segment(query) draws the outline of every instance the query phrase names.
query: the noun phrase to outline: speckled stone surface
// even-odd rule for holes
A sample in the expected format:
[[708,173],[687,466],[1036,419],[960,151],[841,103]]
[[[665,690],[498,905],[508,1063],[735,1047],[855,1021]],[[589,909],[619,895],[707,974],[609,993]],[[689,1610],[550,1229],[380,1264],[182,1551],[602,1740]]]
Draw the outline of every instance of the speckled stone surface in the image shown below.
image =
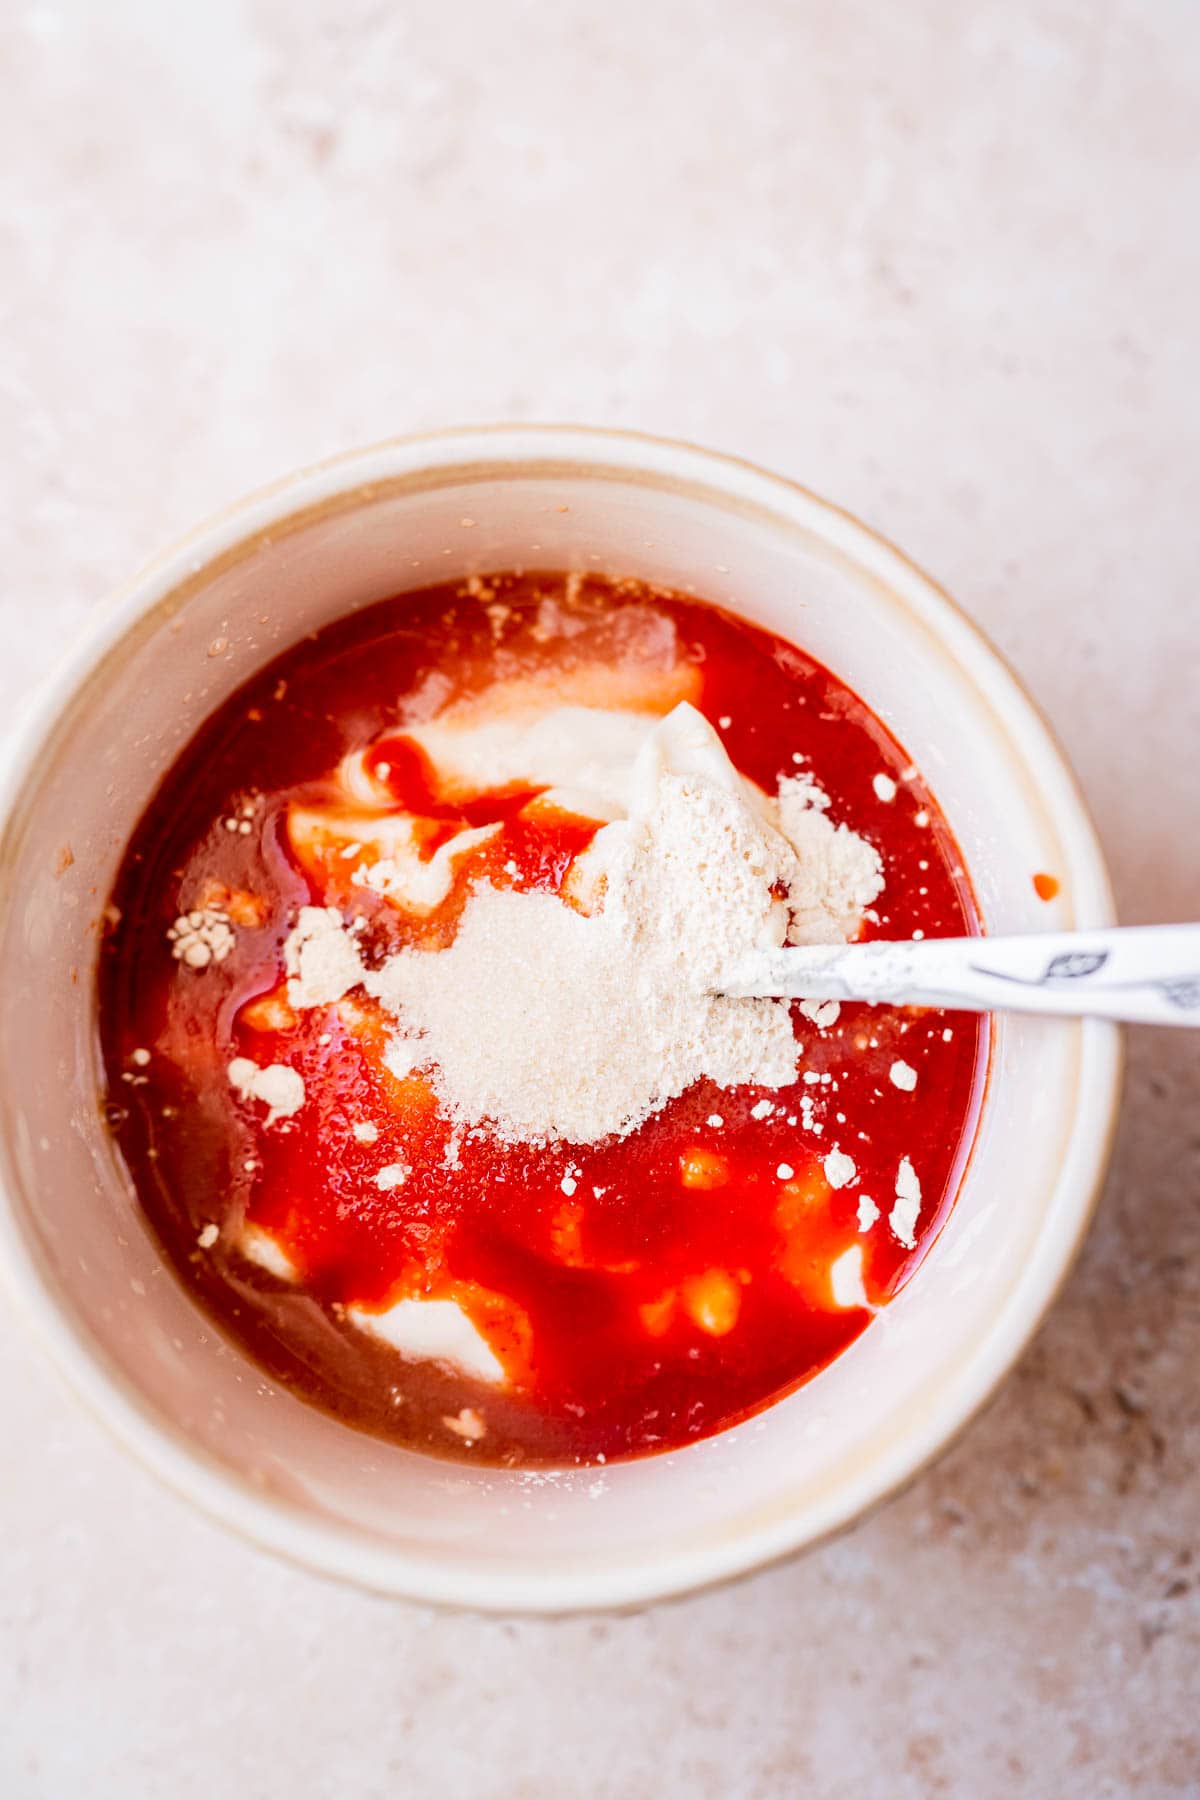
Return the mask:
[[[1200,914],[1197,482],[1200,478],[1200,13],[1191,0],[878,0],[515,4],[209,0],[202,6],[9,0],[0,17],[0,443],[4,464],[0,702],[7,708],[101,595],[149,551],[243,490],[303,461],[393,432],[459,421],[540,417],[635,425],[741,452],[813,485],[869,518],[945,581],[1026,675],[1080,768],[1130,921]],[[365,1598],[293,1572],[221,1535],[125,1461],[0,1318],[0,1791],[10,1800],[439,1795],[505,1800],[534,1796],[1079,1796],[1200,1794],[1200,1043],[1135,1033],[1114,1171],[1080,1267],[1004,1393],[933,1472],[839,1543],[729,1590],[621,1621],[477,1623]]]

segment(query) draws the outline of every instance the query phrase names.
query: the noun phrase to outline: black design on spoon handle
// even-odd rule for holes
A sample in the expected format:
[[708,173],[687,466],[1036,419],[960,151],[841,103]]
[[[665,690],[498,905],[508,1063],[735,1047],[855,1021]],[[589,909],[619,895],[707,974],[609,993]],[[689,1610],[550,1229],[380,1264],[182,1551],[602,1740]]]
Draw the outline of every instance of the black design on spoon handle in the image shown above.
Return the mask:
[[[970,965],[972,972],[990,979],[1030,988],[1045,988],[1064,981],[1082,981],[1094,976],[1109,964],[1111,952],[1103,949],[1096,951],[1060,953],[1052,957],[1040,975],[1029,977],[1002,970],[990,969],[976,962]],[[1105,984],[1106,991],[1127,993],[1142,990],[1159,994],[1172,1006],[1182,1011],[1200,1011],[1200,974],[1155,979],[1151,977]]]
[[1110,953],[1106,950],[1095,952],[1072,952],[1059,954],[1052,958],[1039,981],[1039,985],[1061,979],[1082,979],[1095,974],[1108,963]]

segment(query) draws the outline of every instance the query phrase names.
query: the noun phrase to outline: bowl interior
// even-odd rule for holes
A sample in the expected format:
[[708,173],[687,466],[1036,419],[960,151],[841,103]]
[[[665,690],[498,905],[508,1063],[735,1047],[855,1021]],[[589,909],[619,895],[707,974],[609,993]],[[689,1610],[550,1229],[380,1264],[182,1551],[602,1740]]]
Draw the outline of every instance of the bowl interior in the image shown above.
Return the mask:
[[[830,508],[753,472],[668,450],[620,455],[601,444],[589,461],[546,449],[446,443],[418,458],[402,445],[252,504],[140,580],[42,710],[14,765],[12,811],[0,855],[0,947],[7,991],[0,1026],[0,1087],[8,1209],[2,1227],[22,1297],[75,1381],[160,1472],[216,1513],[285,1552],[384,1589],[475,1605],[553,1607],[628,1603],[728,1573],[828,1531],[910,1472],[977,1404],[1029,1331],[1075,1247],[1107,1129],[1114,1048],[1109,1030],[1008,1018],[996,1028],[990,1087],[972,1162],[958,1205],[915,1280],[854,1347],[808,1386],[741,1427],[682,1452],[609,1469],[535,1474],[452,1467],[357,1435],[287,1396],[222,1339],[161,1262],[100,1119],[93,985],[99,917],[126,838],[160,776],[199,723],[240,681],[283,647],[334,616],[411,586],[497,568],[569,566],[644,576],[695,592],[766,624],[831,664],[888,723],[932,782],[962,848],[991,931],[1103,922],[1108,910],[1103,870],[1066,774],[1032,712],[976,637],[901,558]],[[1063,892],[1049,908],[1033,892],[1033,871],[1057,874]]]

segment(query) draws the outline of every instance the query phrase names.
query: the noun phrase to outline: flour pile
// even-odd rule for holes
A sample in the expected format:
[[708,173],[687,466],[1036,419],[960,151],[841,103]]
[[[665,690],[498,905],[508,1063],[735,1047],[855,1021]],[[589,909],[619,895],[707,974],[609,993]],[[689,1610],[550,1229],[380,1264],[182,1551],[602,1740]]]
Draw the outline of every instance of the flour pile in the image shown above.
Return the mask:
[[796,1079],[796,1048],[788,1005],[784,1001],[731,999],[708,991],[755,948],[847,939],[883,886],[882,864],[872,845],[829,819],[827,799],[806,778],[785,779],[773,798],[739,776],[706,719],[686,703],[658,722],[649,719],[628,771],[629,815],[604,824],[568,873],[563,898],[542,892],[476,887],[451,946],[439,952],[403,951],[370,970],[336,909],[304,908],[286,946],[290,1001],[296,1006],[327,1005],[360,986],[396,1020],[398,1061],[426,1073],[451,1119],[466,1126],[484,1126],[505,1142],[589,1142],[630,1131],[703,1076],[728,1089],[745,1084],[779,1089]]

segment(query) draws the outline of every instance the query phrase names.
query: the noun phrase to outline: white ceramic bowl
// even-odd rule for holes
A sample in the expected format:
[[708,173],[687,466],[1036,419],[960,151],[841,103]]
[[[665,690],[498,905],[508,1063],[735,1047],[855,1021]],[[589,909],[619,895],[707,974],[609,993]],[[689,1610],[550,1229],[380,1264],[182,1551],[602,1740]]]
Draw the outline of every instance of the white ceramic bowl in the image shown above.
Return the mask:
[[[235,507],[147,569],[97,617],[19,730],[3,764],[0,864],[1,1257],[25,1323],[91,1406],[148,1467],[214,1517],[305,1566],[396,1595],[478,1608],[548,1612],[633,1605],[733,1576],[811,1543],[851,1521],[932,1458],[985,1400],[1029,1339],[1079,1246],[1106,1158],[1120,1079],[1115,1028],[1007,1018],[996,1027],[988,1094],[970,1167],[950,1220],[912,1283],[851,1349],[809,1385],[742,1426],[682,1451],[607,1469],[535,1474],[455,1467],[361,1437],[279,1390],[222,1338],[163,1264],[102,1123],[93,985],[99,917],[127,836],[161,775],[204,717],[267,658],[325,621],[403,588],[496,568],[578,566],[648,577],[723,603],[806,647],[847,680],[895,731],[931,781],[962,847],[990,930],[1109,924],[1113,909],[1101,854],[1069,769],[1034,708],[994,652],[940,591],[898,552],[834,506],[755,468],[671,442],[580,429],[512,427],[400,440],[301,473]],[[1030,885],[1038,869],[1059,877],[1062,896],[1047,908]]]

